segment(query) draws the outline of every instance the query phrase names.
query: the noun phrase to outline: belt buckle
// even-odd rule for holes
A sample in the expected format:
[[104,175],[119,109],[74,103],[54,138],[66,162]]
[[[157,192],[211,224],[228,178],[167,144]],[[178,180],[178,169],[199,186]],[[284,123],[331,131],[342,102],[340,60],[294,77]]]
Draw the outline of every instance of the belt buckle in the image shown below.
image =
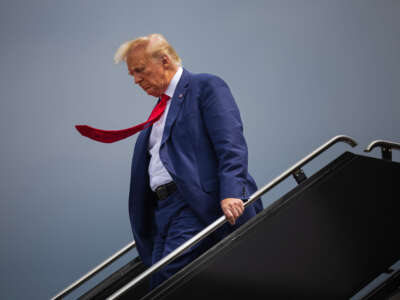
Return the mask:
[[160,201],[161,200],[162,200],[168,196],[168,190],[166,186],[164,185],[160,186],[159,186],[156,191],[157,195]]

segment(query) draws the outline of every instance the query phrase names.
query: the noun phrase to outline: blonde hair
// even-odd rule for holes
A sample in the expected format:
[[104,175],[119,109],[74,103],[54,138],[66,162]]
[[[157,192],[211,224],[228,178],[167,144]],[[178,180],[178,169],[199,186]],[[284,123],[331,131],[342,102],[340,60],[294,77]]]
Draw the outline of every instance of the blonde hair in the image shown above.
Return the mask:
[[114,56],[114,61],[116,64],[122,61],[126,61],[129,52],[137,49],[143,47],[149,55],[154,58],[159,58],[164,55],[166,55],[170,58],[172,62],[178,66],[182,65],[181,59],[172,46],[168,42],[163,35],[159,34],[150,34],[150,35],[142,37],[137,38],[133,40],[128,41],[124,43],[119,47]]

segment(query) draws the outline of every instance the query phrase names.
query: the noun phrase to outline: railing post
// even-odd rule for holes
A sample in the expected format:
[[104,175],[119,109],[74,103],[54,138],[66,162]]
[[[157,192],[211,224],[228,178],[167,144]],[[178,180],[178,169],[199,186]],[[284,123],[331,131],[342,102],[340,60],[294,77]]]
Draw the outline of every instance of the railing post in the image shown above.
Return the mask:
[[392,149],[400,150],[400,143],[382,140],[376,140],[372,142],[365,148],[364,152],[370,152],[376,147],[380,147],[381,151],[382,159],[389,161],[392,161]]

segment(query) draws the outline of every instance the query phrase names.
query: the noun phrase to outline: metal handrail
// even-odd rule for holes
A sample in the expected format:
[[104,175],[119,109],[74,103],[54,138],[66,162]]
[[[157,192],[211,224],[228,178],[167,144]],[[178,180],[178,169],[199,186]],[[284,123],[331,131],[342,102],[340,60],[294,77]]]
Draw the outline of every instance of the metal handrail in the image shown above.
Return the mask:
[[133,241],[127,245],[113,255],[108,258],[96,267],[81,277],[51,299],[52,300],[61,299],[83,284],[85,282],[91,278],[110,264],[123,255],[132,249],[136,247],[136,245],[135,241]]
[[[107,300],[111,300],[115,299],[132,287],[164,266],[178,257],[181,253],[209,235],[224,224],[227,220],[225,216],[223,215],[204,229],[163,258],[118,290],[108,297]],[[318,148],[294,165],[260,189],[251,195],[249,199],[244,204],[245,208],[259,198],[290,175],[299,168],[338,142],[344,142],[354,147],[358,144],[351,138],[344,135],[338,135],[327,142]]]
[[364,151],[365,152],[370,152],[373,148],[377,147],[381,147],[381,151],[382,159],[389,161],[392,161],[392,148],[395,149],[400,150],[400,144],[394,142],[382,140],[375,140],[369,145],[367,147]]
[[372,151],[375,147],[383,147],[396,149],[400,150],[400,143],[390,142],[392,141],[379,140],[375,140],[368,145],[364,151],[364,152],[368,152]]

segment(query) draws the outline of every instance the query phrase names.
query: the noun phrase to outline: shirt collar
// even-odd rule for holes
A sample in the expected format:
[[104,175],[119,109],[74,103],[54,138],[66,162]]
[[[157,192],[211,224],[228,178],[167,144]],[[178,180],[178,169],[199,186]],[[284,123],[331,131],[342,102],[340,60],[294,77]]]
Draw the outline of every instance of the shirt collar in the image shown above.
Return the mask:
[[164,94],[168,95],[171,99],[173,97],[174,93],[180,79],[183,72],[183,68],[181,67],[179,67],[177,71],[173,77],[167,89]]

